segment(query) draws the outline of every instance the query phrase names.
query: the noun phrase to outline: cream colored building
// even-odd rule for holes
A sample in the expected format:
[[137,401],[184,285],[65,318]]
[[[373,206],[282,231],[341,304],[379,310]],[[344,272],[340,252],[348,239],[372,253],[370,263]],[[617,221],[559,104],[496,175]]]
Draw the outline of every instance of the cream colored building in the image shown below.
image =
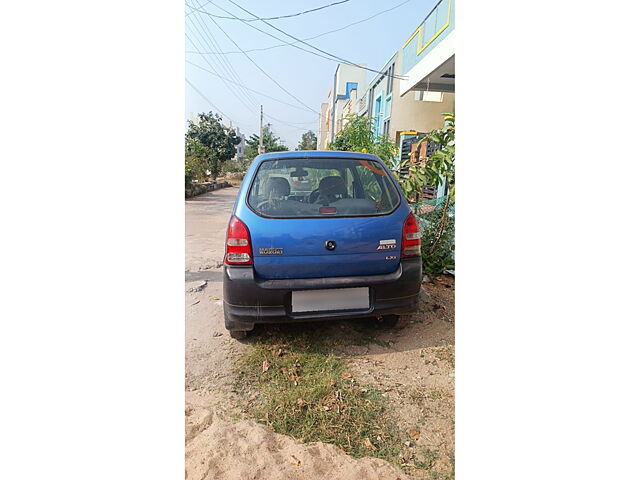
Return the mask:
[[383,73],[376,75],[363,96],[367,100],[359,103],[358,114],[368,116],[372,119],[374,134],[378,136],[387,136],[394,142],[399,143],[401,131],[413,131],[425,133],[441,127],[443,122],[442,114],[455,111],[455,94],[447,92],[410,92],[401,97],[401,81],[397,72],[402,71],[402,51],[397,51],[381,70]]
[[321,106],[321,111],[319,120],[319,124],[317,137],[318,139],[317,148],[320,150],[326,150],[328,143],[329,124],[328,109],[328,103],[323,103]]

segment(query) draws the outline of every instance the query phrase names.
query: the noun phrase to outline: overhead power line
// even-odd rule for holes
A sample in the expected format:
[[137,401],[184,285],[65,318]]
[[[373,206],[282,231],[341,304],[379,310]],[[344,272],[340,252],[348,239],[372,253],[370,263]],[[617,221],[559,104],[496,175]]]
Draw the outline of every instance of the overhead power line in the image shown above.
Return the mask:
[[[239,91],[248,101],[252,112],[254,112],[258,107],[258,102],[246,89],[246,87],[230,61],[226,57],[222,56],[222,61],[221,63],[223,68],[241,87]],[[220,46],[206,24],[205,20],[200,18],[201,14],[197,13],[194,17],[202,27],[206,35],[210,41],[210,44],[214,50],[219,51],[221,50]],[[231,89],[225,82],[225,84],[237,98],[236,89]],[[202,6],[199,1],[195,0],[198,6]],[[202,56],[206,55],[201,53]]]
[[233,38],[228,35],[224,29],[211,17],[211,20],[218,28],[238,49],[242,51],[245,57],[257,68],[267,77],[283,91],[303,106],[314,113],[318,114],[318,112],[303,102],[284,87],[253,60],[237,43]]
[[[222,16],[216,15],[211,15],[217,18],[238,20],[250,22],[261,20],[275,20],[294,17],[317,11],[348,2],[349,0],[343,0],[335,2],[329,4],[312,9],[299,12],[292,14],[270,17],[248,19],[244,19],[235,17]],[[187,3],[186,5],[193,9],[193,7]],[[210,0],[206,3],[211,3],[211,0]]]
[[233,122],[233,120],[220,109],[210,100],[192,83],[186,78],[185,77],[185,81],[206,101],[216,110],[223,116]]
[[[308,109],[297,105],[286,102],[271,96],[265,93],[246,87],[250,91],[257,94],[275,101],[289,106],[295,108],[303,110],[307,110]],[[230,83],[235,84],[240,86],[240,84],[222,76],[217,73],[188,60],[186,60],[186,64],[187,63],[196,67],[226,81]],[[313,113],[318,113],[317,111]]]
[[[300,50],[330,61],[335,62],[335,58],[332,58],[318,53],[311,50],[307,50],[294,44],[300,42],[288,42],[286,44]],[[283,41],[282,39],[249,23],[243,22],[248,26],[279,41]],[[211,16],[210,13],[203,10],[197,10],[197,11],[209,16]],[[232,15],[234,15],[230,12],[229,12],[223,8],[216,5],[213,5],[218,8]],[[246,54],[246,51],[241,49],[239,53]],[[212,21],[217,24],[213,19],[212,17]]]
[[[327,59],[327,56],[332,57],[328,60],[349,64],[355,67],[370,71],[378,74],[385,75],[386,73],[360,65],[356,63],[325,51],[308,43],[303,40],[291,35],[266,21],[260,20],[265,24],[291,38],[297,41],[289,43],[290,46],[321,57]],[[282,39],[260,29],[247,22],[242,22],[247,25],[267,35],[280,41],[282,41]],[[302,48],[294,44],[296,43],[301,43],[310,47],[324,54],[324,56],[316,53]],[[259,19],[256,15],[236,3],[232,0],[227,0],[231,3],[245,12]],[[241,19],[232,13],[217,5],[213,4],[213,5],[238,19]],[[403,79],[404,77],[393,75],[392,78]],[[207,11],[199,10],[203,13],[210,15]],[[246,52],[242,52],[246,55]]]
[[[370,16],[355,22],[350,23],[342,27],[321,33],[311,37],[304,38],[303,41],[311,40],[340,31],[344,30],[350,27],[370,20],[382,14],[396,9],[413,0],[406,0],[390,8],[378,12]],[[246,52],[263,51],[291,45],[300,42],[294,41],[296,42],[286,42],[262,48],[247,49]],[[236,54],[240,54],[243,52],[235,50],[237,51],[217,52],[201,52],[207,54],[221,55]],[[201,53],[199,52],[187,51],[186,53]],[[210,3],[213,0],[209,0]]]
[[[294,123],[292,123],[285,121],[273,116],[264,113],[264,116],[282,124],[286,125],[292,128],[307,132],[310,128],[303,128],[299,126]],[[313,123],[318,123],[317,121]],[[311,123],[313,122],[308,122]]]
[[[185,80],[201,97],[223,116],[233,123],[237,125],[242,125],[246,127],[246,124],[236,122],[223,112],[191,82],[185,77]],[[290,123],[282,120],[276,117],[274,117],[265,113],[264,116],[270,118],[275,121],[290,127],[304,131],[308,131],[309,129],[299,127],[294,123]],[[312,123],[311,121],[307,123]]]
[[[227,82],[228,81],[223,80],[224,85],[229,89],[242,105],[250,111],[255,110],[241,97],[234,90]],[[209,61],[208,63],[207,59],[205,55],[205,60],[212,69],[219,70],[219,68],[213,66]],[[185,35],[190,42],[195,46],[195,44],[187,32],[185,32]]]
[[[315,52],[310,50],[305,49],[294,44],[299,43],[300,42],[286,42],[286,45],[288,45],[310,54],[329,60],[333,62],[335,59]],[[279,41],[283,41],[282,39],[249,23],[243,22],[248,26]],[[232,15],[232,13],[225,9],[216,5],[213,5],[218,8]],[[209,12],[198,10],[198,11],[207,15],[212,16]],[[242,50],[238,53],[246,54],[247,51]]]
[[[380,74],[384,74],[386,73],[360,65],[338,56],[314,46],[310,44],[305,41],[294,36],[264,20],[260,21],[265,24],[287,36],[324,54],[332,57],[344,63],[349,64],[353,66]],[[256,15],[239,5],[233,0],[227,0],[231,3],[245,12],[257,19],[260,19]],[[394,78],[402,79],[403,77],[393,75]]]
[[[240,89],[232,88],[224,79],[223,82],[225,85],[244,107],[253,112],[254,110],[250,103],[247,103],[247,100],[243,99],[239,94],[241,91]],[[209,61],[207,55],[201,54],[208,65],[214,70],[225,70],[219,66],[215,66]],[[198,47],[187,31],[185,31],[185,35],[197,51],[199,51]],[[198,40],[201,46],[203,43],[199,37]],[[198,18],[194,16],[193,18]]]
[[[191,11],[186,13],[185,16],[188,16],[194,13],[195,9],[190,5],[186,2],[185,3],[185,4],[189,9],[190,7]],[[212,0],[207,0],[204,4],[200,5],[200,8],[204,8],[204,7],[212,2]]]

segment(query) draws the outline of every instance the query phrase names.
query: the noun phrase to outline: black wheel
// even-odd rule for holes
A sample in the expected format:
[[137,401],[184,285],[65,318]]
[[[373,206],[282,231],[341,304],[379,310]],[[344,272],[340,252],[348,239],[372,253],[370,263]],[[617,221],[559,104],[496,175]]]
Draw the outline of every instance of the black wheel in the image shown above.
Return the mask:
[[385,328],[394,328],[398,322],[400,316],[396,315],[383,315],[381,319],[380,324]]
[[238,340],[245,339],[249,333],[245,330],[232,330],[228,332],[230,333],[231,338]]

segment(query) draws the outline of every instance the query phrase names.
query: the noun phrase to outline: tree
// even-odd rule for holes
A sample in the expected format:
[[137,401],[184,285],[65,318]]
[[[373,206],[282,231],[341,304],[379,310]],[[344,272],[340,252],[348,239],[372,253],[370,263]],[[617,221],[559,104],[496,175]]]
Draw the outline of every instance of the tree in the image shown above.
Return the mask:
[[431,184],[437,186],[445,182],[448,189],[448,193],[439,209],[434,210],[426,220],[427,228],[424,233],[422,244],[422,258],[426,271],[433,273],[439,273],[446,268],[453,268],[454,221],[449,206],[455,203],[455,115],[451,113],[444,113],[444,127],[433,131],[422,141],[430,141],[437,144],[438,148],[430,157],[416,159]]
[[297,147],[296,150],[317,150],[317,137],[313,131],[310,130],[302,134],[302,138]]
[[427,167],[427,171],[432,183],[437,186],[441,184],[443,179],[448,187],[448,198],[453,204],[455,201],[455,115],[451,113],[444,113],[444,127],[433,131],[426,136],[429,140],[438,144],[440,148],[435,151],[426,163]]
[[202,168],[204,165],[214,179],[220,171],[221,164],[233,158],[236,152],[236,145],[241,142],[232,129],[222,125],[222,119],[218,114],[210,113],[199,113],[197,121],[189,121],[188,128],[185,138],[185,179],[187,175],[186,168],[190,168],[197,178],[203,176]]
[[348,114],[345,118],[346,124],[342,130],[336,136],[335,141],[329,144],[329,150],[349,151],[370,153],[376,155],[388,164],[393,161],[398,152],[397,146],[389,140],[388,136],[377,137],[373,135],[372,122],[370,118],[353,114]]
[[[274,134],[271,128],[271,124],[267,123],[263,128],[263,145],[265,153],[272,152],[285,151],[289,150],[287,146],[281,143],[281,139]],[[258,155],[259,135],[254,134],[246,141],[245,156],[246,163],[249,163]]]
[[444,113],[444,127],[433,131],[428,135],[428,139],[438,144],[440,148],[433,153],[426,163],[428,174],[432,180],[433,184],[437,186],[441,183],[443,178],[448,187],[448,194],[445,201],[437,235],[428,250],[428,255],[432,255],[443,236],[447,222],[447,217],[449,204],[455,203],[455,115],[451,113]]
[[207,160],[208,150],[196,140],[188,140],[185,146],[185,187],[188,188],[191,184],[193,180],[206,181],[208,175],[209,167]]

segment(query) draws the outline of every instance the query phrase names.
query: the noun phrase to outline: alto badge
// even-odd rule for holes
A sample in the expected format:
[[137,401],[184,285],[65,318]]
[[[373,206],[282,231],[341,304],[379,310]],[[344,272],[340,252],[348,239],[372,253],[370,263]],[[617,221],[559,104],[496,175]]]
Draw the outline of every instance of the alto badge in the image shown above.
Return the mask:
[[381,240],[379,241],[379,245],[376,250],[386,250],[395,249],[396,247],[396,240],[394,239],[389,239],[387,240]]

